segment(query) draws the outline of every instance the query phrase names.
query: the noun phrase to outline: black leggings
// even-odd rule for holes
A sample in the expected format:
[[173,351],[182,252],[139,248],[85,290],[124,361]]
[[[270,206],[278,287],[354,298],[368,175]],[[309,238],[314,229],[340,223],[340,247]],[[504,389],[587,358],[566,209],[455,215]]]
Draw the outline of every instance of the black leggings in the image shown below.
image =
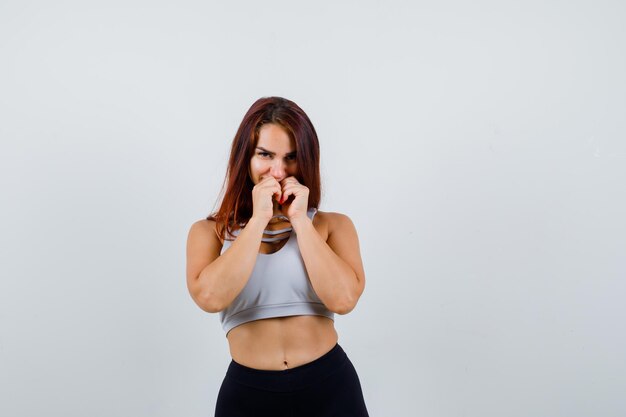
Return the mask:
[[353,365],[340,345],[336,344],[331,350],[316,360],[291,369],[281,370],[262,370],[246,367],[232,360],[228,368],[217,398],[215,417],[262,417],[266,416],[281,417],[368,417],[359,378]]

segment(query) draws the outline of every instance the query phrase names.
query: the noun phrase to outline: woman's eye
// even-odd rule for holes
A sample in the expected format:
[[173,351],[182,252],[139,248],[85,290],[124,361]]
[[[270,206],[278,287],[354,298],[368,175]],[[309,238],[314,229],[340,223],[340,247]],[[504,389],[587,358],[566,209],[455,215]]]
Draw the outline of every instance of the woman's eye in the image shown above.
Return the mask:
[[[256,154],[264,158],[267,157],[271,157],[271,154],[270,154],[266,152],[259,152]],[[294,161],[298,158],[294,155],[290,155],[285,158],[289,161]]]

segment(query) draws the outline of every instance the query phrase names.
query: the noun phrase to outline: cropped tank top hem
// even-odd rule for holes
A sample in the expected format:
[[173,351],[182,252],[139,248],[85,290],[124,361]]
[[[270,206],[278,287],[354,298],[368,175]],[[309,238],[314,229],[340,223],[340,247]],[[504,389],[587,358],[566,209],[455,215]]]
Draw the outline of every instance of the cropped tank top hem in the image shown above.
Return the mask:
[[224,321],[223,328],[227,336],[230,330],[240,325],[250,321],[277,317],[281,317],[303,315],[315,315],[324,316],[334,321],[334,314],[327,309],[323,303],[297,302],[272,305],[268,305],[247,309],[234,314]]
[[[295,230],[293,230],[287,242],[276,252],[269,254],[259,254],[251,274],[243,289],[227,307],[219,313],[222,326],[227,335],[232,328],[251,321],[276,317],[304,315],[315,315],[327,317],[334,321],[334,313],[325,306],[314,291],[298,246]],[[317,208],[310,208],[307,213],[311,221],[317,212]],[[225,240],[221,252],[224,253],[231,245],[233,241]]]

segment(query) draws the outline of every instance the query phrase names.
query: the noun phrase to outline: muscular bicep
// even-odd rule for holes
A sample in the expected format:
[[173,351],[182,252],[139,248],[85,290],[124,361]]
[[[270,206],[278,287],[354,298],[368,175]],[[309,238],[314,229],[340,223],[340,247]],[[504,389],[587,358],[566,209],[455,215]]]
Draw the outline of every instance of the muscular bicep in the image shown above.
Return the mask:
[[343,214],[337,213],[333,213],[329,220],[327,245],[344,261],[352,268],[356,275],[359,282],[359,296],[363,291],[365,284],[365,275],[362,262],[358,237],[356,229],[353,223],[349,217]]
[[202,290],[198,282],[198,278],[203,269],[220,256],[222,245],[215,231],[215,221],[201,220],[192,225],[189,231],[186,250],[186,274],[187,286],[190,294],[196,303],[199,303]]

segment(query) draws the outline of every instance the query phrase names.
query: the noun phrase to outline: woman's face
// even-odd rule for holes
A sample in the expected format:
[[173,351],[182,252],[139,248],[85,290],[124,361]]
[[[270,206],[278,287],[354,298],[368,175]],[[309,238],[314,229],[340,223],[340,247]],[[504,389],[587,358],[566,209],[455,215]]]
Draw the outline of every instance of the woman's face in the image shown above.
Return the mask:
[[295,140],[291,139],[287,133],[281,126],[271,123],[263,125],[260,130],[257,145],[254,151],[254,154],[250,161],[249,171],[252,182],[257,185],[265,176],[272,176],[279,182],[290,176],[297,176],[297,165]]

